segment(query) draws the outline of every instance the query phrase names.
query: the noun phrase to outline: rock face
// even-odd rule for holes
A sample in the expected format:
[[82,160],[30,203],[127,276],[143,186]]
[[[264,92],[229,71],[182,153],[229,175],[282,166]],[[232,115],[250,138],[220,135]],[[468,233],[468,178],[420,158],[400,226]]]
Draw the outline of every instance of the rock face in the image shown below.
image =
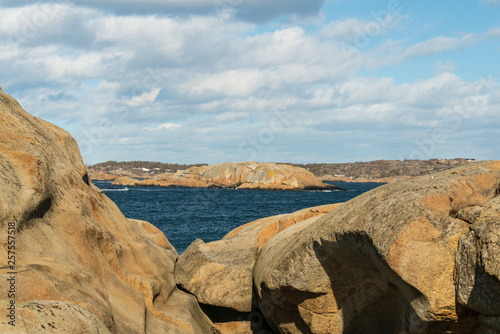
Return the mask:
[[15,271],[16,328],[8,324],[9,318],[1,316],[0,333],[49,332],[98,333],[210,333],[211,322],[200,309],[194,297],[177,289],[173,271],[177,253],[160,231],[147,222],[126,219],[111,200],[90,183],[76,143],[70,135],[56,126],[29,115],[10,97],[0,92],[0,186],[0,208],[1,248],[7,250],[7,231],[15,237],[16,267],[8,268],[7,256],[0,257],[0,288],[3,308],[10,300],[3,293],[7,291],[11,271]]
[[179,171],[174,174],[167,174],[161,175],[149,180],[140,181],[127,179],[117,179],[114,184],[129,185],[131,186],[138,185],[176,186],[195,187],[205,188],[210,187],[227,188],[250,189],[273,190],[307,190],[340,189],[332,185],[325,184],[310,172],[302,168],[279,164],[250,162],[236,163],[229,162],[223,164],[194,167],[184,170]]
[[499,224],[500,162],[484,162],[432,175],[415,178],[382,186],[343,204],[297,233],[288,236],[286,230],[270,240],[262,248],[254,270],[254,282],[260,307],[267,320],[277,333],[475,333],[496,333],[500,333],[500,265]]
[[201,303],[221,307],[230,308],[240,312],[250,312],[252,308],[253,294],[253,270],[260,250],[266,242],[282,231],[298,224],[310,224],[338,205],[334,204],[301,210],[297,212],[260,219],[242,226],[229,233],[222,240],[206,243],[199,239],[192,243],[186,251],[180,256],[175,269],[177,283],[195,295]]
[[480,333],[500,333],[500,214],[500,195],[493,199],[487,202],[483,207],[479,206],[467,207],[458,212],[457,217],[471,224],[469,231],[460,238],[458,251],[456,255],[457,271],[457,283],[456,288],[458,305],[464,309],[479,314]]
[[89,172],[89,178],[90,180],[107,181],[113,181],[121,177],[119,176],[102,172]]

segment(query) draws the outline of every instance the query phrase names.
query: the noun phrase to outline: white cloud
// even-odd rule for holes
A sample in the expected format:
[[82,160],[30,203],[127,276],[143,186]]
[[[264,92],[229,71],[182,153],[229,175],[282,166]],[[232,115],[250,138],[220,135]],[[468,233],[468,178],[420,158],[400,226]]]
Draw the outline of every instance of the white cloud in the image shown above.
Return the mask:
[[450,73],[454,71],[455,67],[455,65],[453,61],[449,61],[445,63],[442,63],[444,62],[438,60],[438,61],[435,62],[435,71],[438,73],[446,72]]
[[409,17],[408,15],[392,14],[387,13],[386,15],[381,18],[374,18],[361,20],[353,18],[333,21],[327,24],[321,29],[320,34],[323,38],[336,39],[356,46],[360,43],[361,39],[369,39],[386,34],[390,30],[396,28],[402,20]]
[[487,33],[487,36],[496,37],[500,37],[500,28],[494,28],[490,29]]
[[466,34],[458,38],[444,36],[440,36],[416,43],[410,46],[404,46],[406,41],[387,39],[382,45],[375,49],[366,51],[370,56],[365,58],[367,67],[372,68],[376,68],[382,66],[388,66],[404,62],[412,59],[445,53],[453,51],[466,49],[468,47],[478,44],[485,39],[486,33],[484,34]]
[[470,46],[478,43],[482,37],[476,34],[467,34],[459,38],[455,38],[443,36],[436,37],[420,43],[418,43],[410,47],[405,51],[404,56],[407,58],[419,57],[434,54],[446,52],[451,50],[458,49]]
[[216,122],[220,123],[237,122],[248,118],[249,114],[246,112],[227,112],[217,116],[215,119]]
[[500,5],[500,0],[480,0],[479,3],[481,4],[485,4],[491,6],[496,6]]
[[166,130],[179,128],[182,126],[179,124],[169,123],[165,123],[160,125],[155,129],[159,130],[166,129]]
[[[201,15],[222,13],[226,11],[234,12],[239,18],[251,21],[262,22],[285,15],[307,16],[318,15],[326,0],[276,0],[272,1],[262,0],[153,0],[145,0],[141,1],[133,0],[73,0],[73,3],[82,6],[114,11],[122,15],[133,14],[158,14],[169,15],[182,14]],[[39,1],[30,0],[1,0],[0,5],[6,6],[14,6],[33,5]]]
[[157,88],[149,92],[146,92],[139,96],[136,96],[130,99],[128,103],[131,106],[143,106],[154,102],[158,96],[161,90],[161,88]]
[[[478,83],[466,81],[457,74],[452,61],[441,63],[428,60],[428,74],[409,74],[404,82],[376,74],[376,70],[431,55],[438,55],[479,43],[484,36],[498,36],[497,27],[484,34],[467,34],[457,37],[438,36],[423,40],[394,40],[391,33],[406,23],[405,16],[395,16],[376,38],[370,39],[370,48],[359,47],[352,54],[338,41],[352,42],[358,30],[365,31],[372,20],[345,19],[314,28],[286,25],[271,29],[228,15],[200,15],[124,14],[134,12],[131,7],[126,12],[113,13],[98,8],[97,2],[89,9],[82,0],[78,6],[68,4],[45,4],[3,9],[0,13],[0,75],[4,91],[13,94],[27,110],[69,129],[84,148],[90,145],[95,149],[81,149],[86,161],[96,162],[102,158],[126,159],[130,147],[141,148],[133,151],[141,155],[130,159],[147,159],[147,153],[154,158],[160,152],[170,152],[182,162],[215,162],[208,159],[246,160],[256,144],[260,160],[289,159],[304,145],[304,159],[309,159],[311,149],[319,144],[323,153],[315,157],[327,157],[327,147],[340,144],[355,148],[369,147],[361,155],[375,148],[366,138],[379,143],[385,141],[374,132],[395,137],[394,129],[424,129],[443,125],[436,115],[444,114],[447,106],[462,106],[467,97],[474,96]],[[18,39],[24,20],[40,10],[39,6],[57,12],[57,19],[37,28],[36,38]],[[499,119],[493,111],[498,104],[498,95],[490,92],[477,99],[482,103],[471,115],[490,115],[491,120]],[[277,118],[282,126],[273,136],[272,145],[263,145],[258,140],[260,132],[274,125]],[[88,135],[97,132],[102,133],[102,140],[94,145]],[[176,2],[150,1],[149,6],[174,6]],[[298,9],[283,9],[281,1],[263,6],[277,6],[274,12]],[[209,2],[201,1],[181,4],[201,8]],[[354,141],[348,145],[339,133],[344,133]],[[249,8],[255,5],[244,1],[239,9]],[[402,138],[402,145],[412,145],[411,141]],[[107,1],[106,6],[117,6],[113,1]],[[299,0],[290,3],[291,7],[299,5]],[[310,9],[316,5],[301,3]],[[404,71],[413,71],[412,67],[404,67]]]

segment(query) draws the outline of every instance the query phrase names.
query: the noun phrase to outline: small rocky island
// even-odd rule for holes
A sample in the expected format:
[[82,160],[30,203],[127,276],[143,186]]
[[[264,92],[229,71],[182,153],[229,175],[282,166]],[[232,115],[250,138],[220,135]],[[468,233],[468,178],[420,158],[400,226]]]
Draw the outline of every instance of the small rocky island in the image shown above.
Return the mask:
[[247,189],[272,190],[325,190],[332,189],[339,190],[341,189],[333,185],[324,183],[312,173],[302,168],[284,164],[266,163],[259,163],[251,161],[239,163],[229,162],[220,164],[194,167],[184,170],[180,170],[175,173],[160,174],[150,179],[140,180],[127,177],[120,177],[113,182],[114,185],[139,186],[187,187],[204,188],[224,188]]
[[[315,334],[366,333],[500,333],[500,161],[486,161],[384,185],[344,203],[304,209],[294,213],[260,219],[237,228],[218,241],[207,243],[197,239],[180,257],[162,232],[145,221],[127,219],[107,196],[91,182],[74,139],[64,130],[26,113],[14,99],[0,91],[0,227],[3,231],[0,246],[5,253],[0,259],[0,300],[4,313],[0,320],[0,333],[231,334],[311,333]],[[15,255],[7,257],[8,248]]]

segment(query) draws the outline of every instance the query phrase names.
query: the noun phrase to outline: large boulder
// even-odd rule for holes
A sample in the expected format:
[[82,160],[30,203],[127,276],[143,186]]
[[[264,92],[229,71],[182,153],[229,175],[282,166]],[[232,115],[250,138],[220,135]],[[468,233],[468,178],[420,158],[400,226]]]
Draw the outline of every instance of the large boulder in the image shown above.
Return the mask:
[[[210,333],[211,322],[200,309],[194,297],[177,289],[173,270],[178,254],[160,231],[148,222],[126,219],[114,203],[90,182],[75,140],[66,132],[56,126],[27,114],[15,100],[0,91],[0,192],[0,209],[1,249],[7,250],[7,243],[15,246],[15,264],[7,261],[7,256],[0,257],[0,283],[2,309],[15,299],[15,328],[7,323],[13,319],[1,316],[0,332],[53,332],[98,333]],[[9,297],[4,293],[14,287],[15,296]]]
[[458,212],[457,217],[471,224],[469,230],[460,238],[458,251],[456,255],[457,274],[456,279],[457,303],[465,311],[469,311],[479,315],[480,333],[487,333],[500,332],[500,197],[499,195],[482,206],[474,206],[465,208]]
[[306,221],[310,224],[338,205],[334,204],[310,208],[291,213],[260,219],[239,227],[228,234],[222,239],[214,242],[206,243],[199,239],[192,243],[184,253],[180,256],[175,268],[177,283],[197,297],[200,303],[232,309],[241,312],[251,312],[253,304],[253,270],[260,250],[266,242],[287,228]]
[[266,163],[258,163],[251,161],[239,163],[228,162],[220,164],[197,167],[193,167],[177,173],[184,175],[192,175],[201,180],[208,181],[223,187],[246,189],[281,190],[296,190],[323,189],[334,188],[333,186],[325,184],[310,172],[302,168],[282,164]]
[[287,333],[441,333],[447,332],[470,333],[481,324],[485,330],[479,333],[499,333],[500,302],[499,261],[498,203],[500,184],[500,162],[483,162],[432,175],[415,178],[382,186],[345,203],[294,235],[279,234],[263,246],[254,270],[254,282],[260,307],[267,320],[276,332]]

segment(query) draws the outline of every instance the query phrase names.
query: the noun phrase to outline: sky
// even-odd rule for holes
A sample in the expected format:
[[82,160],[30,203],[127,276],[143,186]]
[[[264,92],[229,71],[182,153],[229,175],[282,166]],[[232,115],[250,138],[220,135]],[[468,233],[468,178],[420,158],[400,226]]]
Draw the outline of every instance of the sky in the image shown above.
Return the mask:
[[384,1],[346,0],[100,0],[48,1],[0,0],[0,86],[30,113],[64,128],[77,139],[85,163],[91,164],[111,160],[123,161],[140,160],[180,163],[217,163],[232,161],[315,163],[444,158],[500,159],[500,0],[440,1],[390,0]]

